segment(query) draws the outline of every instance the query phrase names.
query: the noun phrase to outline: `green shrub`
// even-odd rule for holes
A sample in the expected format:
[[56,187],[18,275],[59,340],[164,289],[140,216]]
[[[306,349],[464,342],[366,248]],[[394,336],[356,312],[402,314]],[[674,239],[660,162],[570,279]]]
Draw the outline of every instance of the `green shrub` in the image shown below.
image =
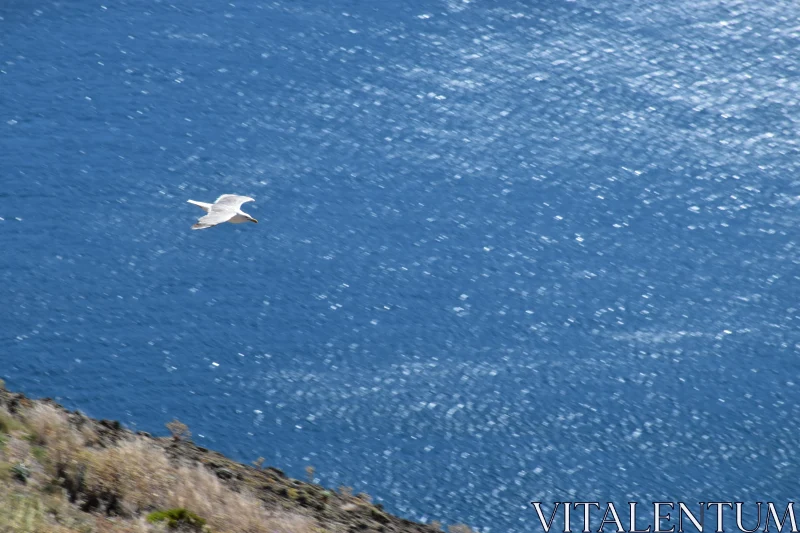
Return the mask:
[[29,468],[23,463],[17,463],[12,467],[10,471],[14,478],[23,483],[27,483],[28,478],[29,478],[31,473]]
[[147,516],[147,521],[151,523],[165,522],[170,529],[176,529],[180,527],[187,527],[192,530],[200,532],[206,531],[206,520],[191,512],[184,508],[176,508],[163,511],[159,511],[151,513]]

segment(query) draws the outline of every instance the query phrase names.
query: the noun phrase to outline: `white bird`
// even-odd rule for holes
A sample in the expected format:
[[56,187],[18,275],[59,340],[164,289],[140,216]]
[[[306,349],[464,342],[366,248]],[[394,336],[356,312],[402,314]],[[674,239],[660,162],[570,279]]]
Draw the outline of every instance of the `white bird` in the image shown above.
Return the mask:
[[212,204],[192,200],[188,200],[189,203],[199,206],[209,214],[200,218],[197,223],[192,226],[193,230],[208,228],[225,222],[236,223],[250,222],[257,223],[257,220],[241,210],[241,206],[245,203],[254,201],[254,199],[249,197],[230,194],[223,194]]

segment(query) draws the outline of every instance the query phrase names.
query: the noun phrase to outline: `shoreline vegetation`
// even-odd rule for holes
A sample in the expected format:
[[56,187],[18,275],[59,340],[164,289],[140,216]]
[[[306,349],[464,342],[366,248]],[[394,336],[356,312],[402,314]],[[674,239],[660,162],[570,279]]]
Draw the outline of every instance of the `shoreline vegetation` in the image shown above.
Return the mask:
[[[191,442],[189,429],[177,420],[167,425],[172,436],[158,438],[144,432],[133,432],[115,421],[93,419],[77,411],[69,411],[50,399],[35,400],[7,390],[0,379],[0,533],[152,533],[161,532],[234,533],[433,533],[445,530],[438,523],[420,524],[385,513],[380,504],[374,504],[366,493],[353,494],[347,486],[336,490],[290,478],[275,467],[263,466],[263,458],[248,466]],[[459,524],[447,527],[449,533],[472,533],[469,527]],[[313,479],[313,468],[308,468],[309,479]]]

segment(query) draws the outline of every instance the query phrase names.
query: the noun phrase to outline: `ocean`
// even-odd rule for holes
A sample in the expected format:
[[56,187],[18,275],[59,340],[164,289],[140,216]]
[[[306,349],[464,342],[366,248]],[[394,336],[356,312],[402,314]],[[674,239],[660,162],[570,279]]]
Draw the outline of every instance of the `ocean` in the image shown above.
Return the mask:
[[[367,492],[392,512],[417,521],[465,522],[482,533],[524,533],[541,527],[530,501],[771,501],[797,500],[800,323],[798,226],[800,101],[800,5],[783,0],[569,1],[408,0],[86,1],[0,3],[0,376],[11,388],[159,435],[175,417],[190,426],[195,442],[249,463],[259,457],[299,478],[313,465],[318,483]],[[202,211],[185,200],[212,201],[223,192],[255,197],[244,209],[260,222],[190,231]]]

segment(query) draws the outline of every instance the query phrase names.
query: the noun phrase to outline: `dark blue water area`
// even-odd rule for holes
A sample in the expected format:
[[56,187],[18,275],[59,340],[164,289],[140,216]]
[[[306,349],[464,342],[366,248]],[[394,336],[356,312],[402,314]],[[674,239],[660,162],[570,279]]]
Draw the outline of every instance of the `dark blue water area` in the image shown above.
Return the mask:
[[[366,490],[391,511],[413,519],[468,523],[481,532],[528,532],[540,527],[529,501],[784,501],[797,499],[800,314],[798,279],[800,9],[795,2],[420,1],[70,2],[7,1],[0,5],[0,375],[16,391],[57,398],[68,407],[160,434],[173,417],[188,423],[197,442],[248,462],[260,456],[298,478],[312,464],[321,484]],[[260,222],[190,231],[200,211],[185,200],[211,201],[224,192],[255,197],[244,209]]]

